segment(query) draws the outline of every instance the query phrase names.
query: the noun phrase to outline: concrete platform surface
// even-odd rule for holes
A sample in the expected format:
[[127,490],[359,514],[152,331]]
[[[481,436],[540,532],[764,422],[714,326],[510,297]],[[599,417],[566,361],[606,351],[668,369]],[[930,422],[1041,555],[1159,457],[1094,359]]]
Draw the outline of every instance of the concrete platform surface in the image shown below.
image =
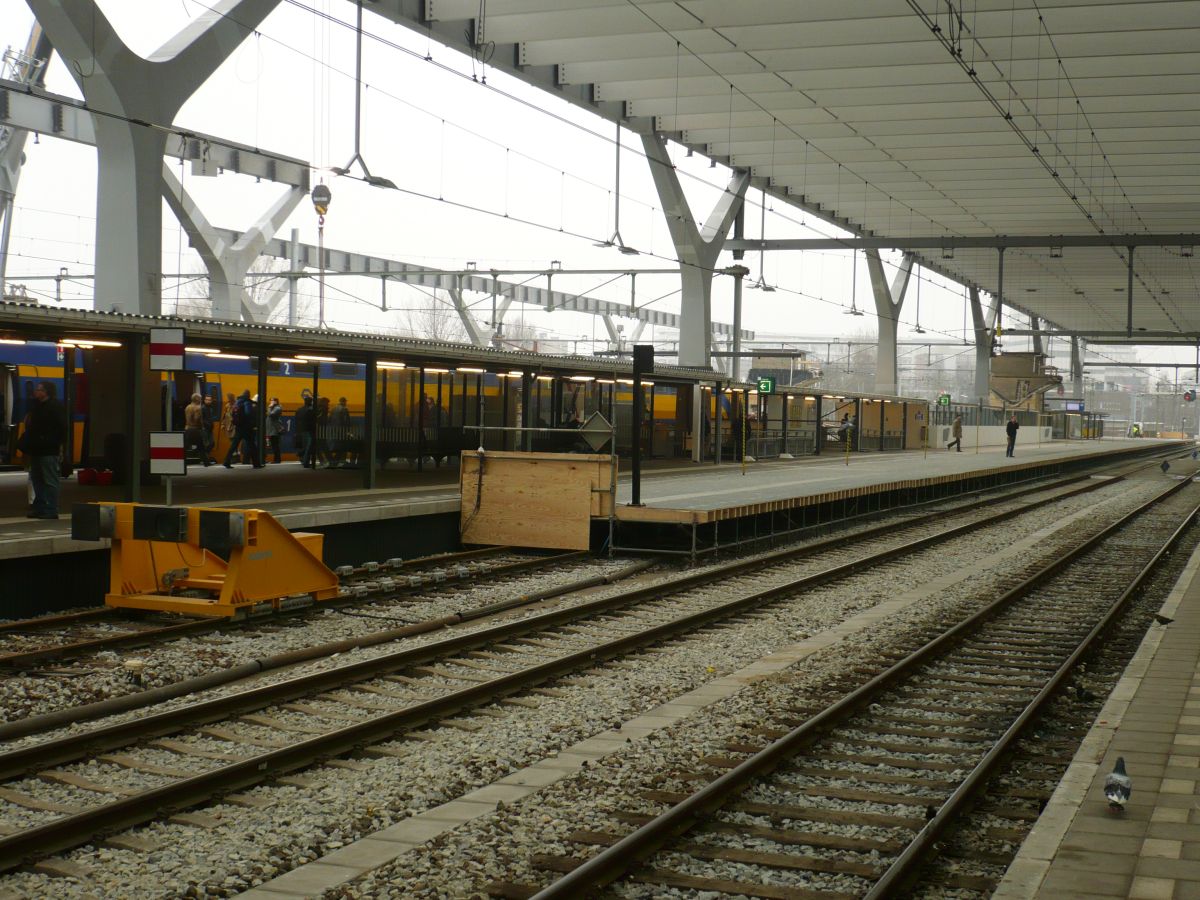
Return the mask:
[[[719,466],[678,460],[651,460],[644,466],[642,492],[645,511],[620,505],[619,517],[633,519],[652,517],[656,510],[696,511],[725,516],[741,507],[767,502],[803,502],[831,493],[879,486],[909,480],[954,478],[968,473],[1027,466],[1149,447],[1158,440],[1119,440],[1058,442],[1017,448],[1017,456],[1008,460],[999,447],[955,453],[944,450],[852,453],[849,461],[836,454],[746,464],[727,462]],[[172,485],[174,504],[266,509],[292,529],[458,511],[459,505],[457,465],[424,470],[398,467],[382,471],[376,490],[363,490],[358,470],[304,470],[298,463],[288,462],[255,470],[248,466],[192,468]],[[73,479],[63,482],[59,521],[26,520],[27,477],[24,472],[0,473],[0,559],[95,549],[96,545],[70,541],[69,511],[73,503],[121,499],[121,488],[81,488]],[[618,488],[619,503],[628,504],[631,490],[628,462],[623,459]],[[146,503],[165,503],[162,487],[147,487],[142,501]]]

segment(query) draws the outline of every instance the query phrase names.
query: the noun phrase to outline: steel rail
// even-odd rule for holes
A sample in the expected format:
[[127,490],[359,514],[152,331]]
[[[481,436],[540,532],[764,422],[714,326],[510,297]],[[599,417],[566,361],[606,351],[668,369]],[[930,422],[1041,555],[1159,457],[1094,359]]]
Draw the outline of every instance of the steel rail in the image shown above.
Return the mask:
[[120,616],[119,611],[108,607],[98,607],[82,610],[82,611],[0,622],[0,634],[19,631],[40,630],[45,628]]
[[[701,587],[776,562],[845,544],[845,538],[835,537],[800,548],[790,548],[763,558],[739,561],[717,569],[685,576],[666,582],[411,648],[233,694],[23,747],[0,754],[0,780],[13,778],[47,767],[77,761],[93,753],[119,748],[143,739],[165,735],[185,727],[201,725],[389,673],[407,667],[423,665],[450,654],[461,653],[651,600]],[[686,628],[704,623],[706,614],[722,618],[837,579],[858,573],[864,564],[881,562],[917,551],[964,534],[986,524],[994,524],[1054,502],[1098,489],[1120,479],[1093,481],[1080,488],[993,515],[983,522],[971,522],[855,559],[760,592],[750,594],[681,620]]]
[[[682,633],[686,633],[774,601],[796,591],[860,572],[864,562],[893,558],[977,528],[981,522],[972,522],[694,613],[530,668],[495,678],[410,707],[388,713],[192,777],[102,805],[0,839],[0,872],[11,870],[27,861],[80,845],[101,835],[150,821],[166,810],[178,810],[388,738],[400,731],[506,695]],[[425,662],[449,652],[459,652],[574,621],[585,616],[662,595],[665,588],[677,591],[681,582],[691,587],[722,577],[701,572],[671,584],[651,587],[534,617],[269,686],[14,751],[0,757],[0,777],[8,777],[127,744],[138,737],[156,736],[182,725],[197,725],[290,698],[303,682],[303,693],[312,693],[315,685],[337,686],[355,678],[368,677]],[[986,522],[1001,521],[1063,497],[1058,496],[997,514]],[[762,564],[756,560],[735,564],[737,571]],[[1095,488],[1092,484],[1071,494]]]
[[1182,490],[1191,482],[1191,478],[1179,482],[1108,526],[975,613],[939,635],[724,774],[535,894],[532,900],[576,900],[616,880],[641,861],[693,827],[762,776],[803,750],[831,726],[852,716],[915,669],[988,620],[1034,588],[1043,583],[1148,510]]
[[1200,514],[1199,504],[1185,518],[1088,633],[976,766],[896,859],[892,862],[866,896],[866,900],[883,900],[913,877],[914,872],[932,848],[934,843],[957,818],[962,815],[971,796],[985,786],[995,767],[1028,725],[1060,687],[1081,659],[1110,627],[1154,572],[1162,559],[1178,542]]
[[[310,613],[315,609],[326,609],[366,602],[390,592],[402,593],[412,589],[405,585],[397,585],[390,588],[380,589],[363,596],[341,596],[292,611],[257,619],[232,620],[225,618],[202,618],[140,631],[134,631],[66,644],[0,654],[0,666],[11,669],[52,660],[74,658],[97,651],[136,646],[220,630],[231,627],[236,628],[271,621],[283,616],[300,616]],[[506,576],[587,557],[588,551],[571,552],[538,557],[493,567],[483,572],[462,576],[449,574],[446,581],[462,581],[481,578],[489,579]]]
[[264,672],[280,669],[321,658],[446,628],[452,628],[464,622],[551,599],[566,594],[617,582],[646,570],[657,563],[652,560],[642,560],[613,572],[523,594],[452,614],[323,644],[288,651],[147,690],[41,714],[0,724],[0,742],[150,706],[163,701],[249,678]]

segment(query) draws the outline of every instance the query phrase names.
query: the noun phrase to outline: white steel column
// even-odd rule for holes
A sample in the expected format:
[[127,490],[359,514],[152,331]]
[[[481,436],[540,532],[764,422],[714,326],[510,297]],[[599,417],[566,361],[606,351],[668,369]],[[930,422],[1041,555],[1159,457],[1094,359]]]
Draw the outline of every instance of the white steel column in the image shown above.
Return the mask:
[[[23,152],[28,133],[23,129],[3,125],[0,121],[0,223],[0,299],[4,296],[7,259],[13,217],[15,209],[15,194],[25,156]],[[44,84],[46,70],[52,50],[42,28],[34,24],[24,53],[14,58],[4,75],[19,82],[40,87]]]
[[241,315],[250,322],[264,317],[264,309],[253,310],[249,308],[245,292],[245,278],[254,262],[307,193],[299,187],[289,188],[263,215],[232,244],[227,244],[221,233],[213,228],[167,163],[160,162],[164,197],[205,264],[209,277],[213,319],[236,321]]
[[741,209],[750,180],[749,171],[734,176],[702,228],[698,229],[667,150],[665,139],[656,134],[646,134],[642,139],[652,175],[681,267],[682,283],[679,346],[679,362],[680,366],[710,367],[711,297],[713,271],[737,212]]
[[914,263],[914,255],[905,254],[889,288],[878,250],[865,250],[878,324],[876,380],[875,390],[879,394],[898,395],[897,348],[898,317],[902,308]]
[[1072,385],[1073,396],[1083,400],[1083,359],[1084,349],[1081,345],[1080,338],[1072,335],[1070,353],[1070,377]]
[[455,310],[472,344],[478,347],[489,347],[496,330],[486,330],[481,327],[465,304],[461,287],[462,276],[457,276],[458,286],[447,288]]
[[89,107],[101,114],[93,115],[98,159],[95,308],[153,315],[161,312],[161,207],[163,155],[169,135],[162,127],[171,125],[180,108],[236,48],[278,4],[279,0],[218,0],[147,59],[134,54],[119,37],[94,0],[26,0],[57,51],[63,56]]
[[976,358],[974,392],[976,398],[986,400],[990,394],[990,364],[992,344],[997,316],[1000,306],[998,299],[994,300],[992,307],[985,311],[982,306],[980,295],[977,288],[969,287],[969,300],[975,338]]
[[1043,338],[1041,332],[1041,325],[1039,317],[1035,315],[1029,315],[1030,325],[1030,330],[1035,333],[1031,334],[1033,352],[1043,356],[1045,352]]

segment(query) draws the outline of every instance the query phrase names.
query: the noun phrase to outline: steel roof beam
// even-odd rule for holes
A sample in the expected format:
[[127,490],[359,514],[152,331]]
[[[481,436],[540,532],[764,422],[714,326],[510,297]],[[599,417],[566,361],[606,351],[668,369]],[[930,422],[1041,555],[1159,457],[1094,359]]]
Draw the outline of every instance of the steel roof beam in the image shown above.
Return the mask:
[[[460,273],[325,247],[325,271],[357,274],[367,277],[380,277],[448,292],[461,286],[461,290],[490,294],[495,287],[498,294],[524,304],[543,308],[631,318],[651,324],[679,329],[680,317],[673,313],[616,303],[592,297],[495,279],[488,272]],[[266,242],[262,250],[263,255],[285,260],[293,258],[291,240],[276,237]],[[298,243],[297,248],[301,267],[321,269],[317,245]],[[213,228],[214,235],[228,246],[235,246],[243,237],[236,230]],[[732,334],[732,326],[724,323],[713,323],[713,329],[724,335]],[[743,337],[753,340],[753,331],[743,330]]]
[[725,244],[728,250],[791,250],[874,249],[909,250],[932,249],[992,249],[1069,247],[1124,248],[1130,246],[1193,247],[1200,242],[1200,233],[1173,233],[1169,234],[1067,234],[975,236],[871,237],[777,239],[731,239]]
[[[310,166],[308,162],[283,155],[263,151],[240,143],[185,129],[161,129],[169,135],[165,155],[203,164],[206,160],[214,175],[218,169],[290,185],[308,190]],[[0,116],[7,126],[94,146],[96,141],[93,115],[105,115],[80,101],[5,79],[0,79],[0,110],[7,104],[7,116]]]

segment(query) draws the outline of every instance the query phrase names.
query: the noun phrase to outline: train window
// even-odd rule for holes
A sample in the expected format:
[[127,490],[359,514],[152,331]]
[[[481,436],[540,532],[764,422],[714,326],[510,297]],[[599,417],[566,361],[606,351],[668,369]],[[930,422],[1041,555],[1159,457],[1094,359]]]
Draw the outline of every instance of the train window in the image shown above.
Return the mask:
[[338,376],[355,377],[359,374],[359,368],[358,364],[352,363],[339,363],[331,363],[331,373]]

